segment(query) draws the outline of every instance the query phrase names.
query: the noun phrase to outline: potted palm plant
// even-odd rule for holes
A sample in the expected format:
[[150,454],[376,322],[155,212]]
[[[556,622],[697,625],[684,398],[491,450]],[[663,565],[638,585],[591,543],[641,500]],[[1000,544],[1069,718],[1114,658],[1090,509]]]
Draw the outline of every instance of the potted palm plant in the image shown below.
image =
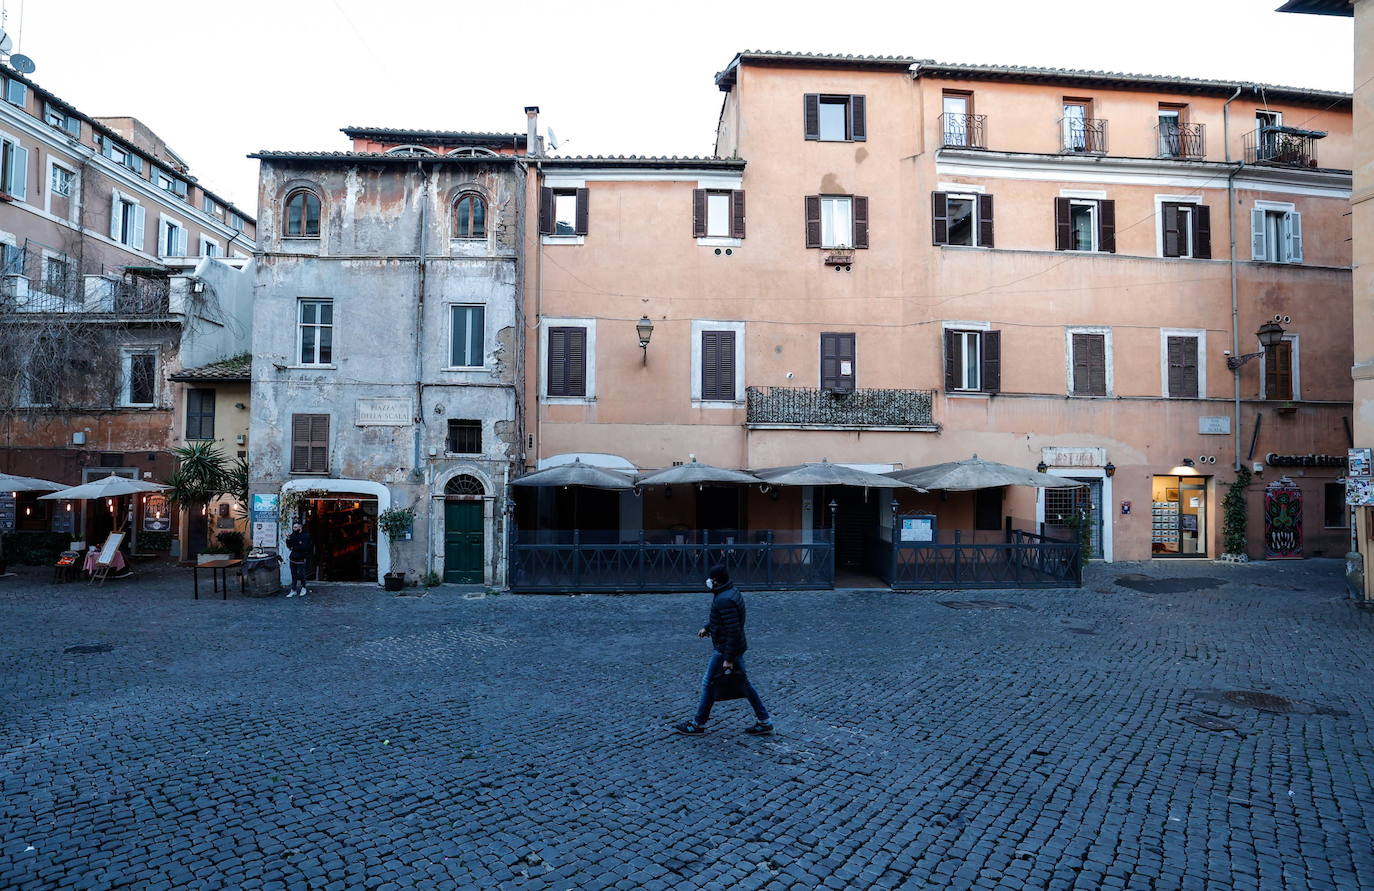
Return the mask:
[[405,585],[406,572],[397,569],[395,543],[399,540],[406,540],[410,537],[415,515],[414,508],[393,507],[381,513],[378,518],[378,526],[386,534],[392,569],[383,576],[384,589],[388,591],[400,591]]
[[226,457],[212,441],[193,442],[172,452],[180,461],[178,469],[166,479],[168,487],[165,491],[168,500],[181,506],[189,514],[188,537],[182,558],[189,560],[202,552],[215,553],[206,548],[208,536],[208,523],[205,516],[206,504],[227,491],[230,483],[226,466]]

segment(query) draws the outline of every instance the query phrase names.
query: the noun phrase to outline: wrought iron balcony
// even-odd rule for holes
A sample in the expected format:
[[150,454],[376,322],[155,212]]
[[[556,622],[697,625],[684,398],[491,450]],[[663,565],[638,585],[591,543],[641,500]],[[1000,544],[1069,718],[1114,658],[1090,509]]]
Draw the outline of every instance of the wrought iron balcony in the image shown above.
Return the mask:
[[899,428],[938,429],[933,420],[933,390],[881,389],[860,389],[844,392],[813,388],[775,387],[768,388],[748,387],[746,391],[746,423],[751,426],[854,428]]
[[1244,135],[1244,150],[1246,163],[1314,168],[1318,166],[1316,151],[1316,141],[1327,136],[1325,132],[1278,126],[1264,126]]
[[985,132],[986,115],[945,113],[940,116],[942,147],[949,148],[961,148],[986,149]]
[[1062,140],[1062,152],[1070,154],[1105,154],[1107,150],[1107,120],[1087,118],[1060,118],[1059,123]]
[[1198,123],[1172,123],[1156,125],[1158,158],[1167,158],[1199,160],[1205,156],[1205,125]]

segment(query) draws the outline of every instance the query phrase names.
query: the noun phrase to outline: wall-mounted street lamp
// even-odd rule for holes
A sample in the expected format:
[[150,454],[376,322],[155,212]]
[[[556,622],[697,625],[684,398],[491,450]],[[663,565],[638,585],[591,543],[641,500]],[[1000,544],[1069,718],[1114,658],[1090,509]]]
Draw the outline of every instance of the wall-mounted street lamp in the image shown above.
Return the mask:
[[638,337],[640,346],[643,352],[643,362],[647,365],[647,348],[650,342],[654,328],[654,322],[645,315],[635,326]]
[[1191,458],[1184,458],[1180,464],[1170,469],[1169,474],[1178,476],[1193,475],[1197,475],[1195,468],[1195,461]]
[[1108,461],[1103,468],[1105,475],[1109,478],[1113,477],[1116,471],[1116,467],[1112,462]]
[[1260,351],[1227,358],[1227,368],[1235,372],[1247,362],[1257,357],[1262,356],[1267,349],[1282,342],[1285,331],[1277,321],[1269,321],[1262,324],[1256,334],[1262,348]]
[[1048,469],[1048,465],[1042,460],[1036,466],[1037,472],[1042,474],[1046,473]]

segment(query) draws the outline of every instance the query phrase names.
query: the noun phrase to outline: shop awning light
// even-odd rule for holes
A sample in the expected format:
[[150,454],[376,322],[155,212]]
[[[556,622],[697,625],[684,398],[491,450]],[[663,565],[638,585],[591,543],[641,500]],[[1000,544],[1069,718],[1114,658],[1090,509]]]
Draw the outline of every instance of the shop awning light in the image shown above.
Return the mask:
[[1178,476],[1199,475],[1194,466],[1194,460],[1190,458],[1185,458],[1180,464],[1175,466],[1169,470],[1169,474]]

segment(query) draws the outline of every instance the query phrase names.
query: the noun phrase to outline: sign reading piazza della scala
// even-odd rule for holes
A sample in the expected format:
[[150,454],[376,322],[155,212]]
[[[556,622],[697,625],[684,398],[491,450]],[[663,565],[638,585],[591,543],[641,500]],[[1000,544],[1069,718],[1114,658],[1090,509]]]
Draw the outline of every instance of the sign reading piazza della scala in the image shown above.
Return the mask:
[[412,400],[404,398],[361,397],[356,400],[355,425],[360,426],[410,426],[413,422]]

